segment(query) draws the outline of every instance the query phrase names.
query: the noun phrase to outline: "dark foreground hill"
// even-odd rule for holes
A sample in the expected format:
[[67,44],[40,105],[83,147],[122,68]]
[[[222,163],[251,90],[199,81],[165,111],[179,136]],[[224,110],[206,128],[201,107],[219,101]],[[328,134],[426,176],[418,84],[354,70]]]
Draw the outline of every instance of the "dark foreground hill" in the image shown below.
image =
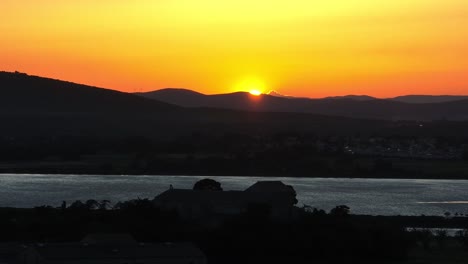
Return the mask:
[[246,111],[261,112],[278,112],[301,113],[310,113],[324,115],[358,118],[393,120],[417,120],[421,121],[444,120],[468,120],[468,100],[445,101],[437,103],[421,103],[417,104],[401,102],[397,100],[404,100],[404,97],[396,100],[388,99],[377,99],[369,97],[351,97],[338,97],[319,99],[281,97],[269,95],[263,95],[256,97],[244,92],[239,92],[227,94],[205,95],[188,90],[178,89],[164,89],[162,90],[139,94],[140,96],[186,107],[212,107]]
[[10,114],[17,113],[67,113],[71,114],[86,113],[118,113],[157,112],[177,109],[178,107],[166,103],[153,101],[133,95],[112,90],[94,87],[62,81],[34,76],[18,73],[0,72],[0,108],[1,112]]

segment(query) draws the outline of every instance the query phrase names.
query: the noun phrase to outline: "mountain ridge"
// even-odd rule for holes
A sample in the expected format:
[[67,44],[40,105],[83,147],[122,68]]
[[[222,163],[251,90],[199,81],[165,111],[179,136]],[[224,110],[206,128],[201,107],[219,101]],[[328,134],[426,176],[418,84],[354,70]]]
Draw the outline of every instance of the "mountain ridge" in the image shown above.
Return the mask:
[[[0,72],[0,109],[4,114],[23,113],[31,113],[35,114],[44,113],[84,113],[133,115],[160,115],[164,112],[171,111],[193,112],[195,110],[186,108],[208,108],[215,112],[221,109],[250,112],[266,112],[301,113],[328,116],[336,116],[340,117],[391,120],[417,120],[422,121],[445,120],[452,120],[459,121],[468,120],[468,100],[463,99],[456,101],[434,103],[414,104],[385,99],[370,99],[362,96],[336,97],[319,99],[301,98],[286,98],[270,95],[255,96],[246,92],[237,92],[226,94],[207,95],[186,89],[178,88],[171,88],[145,93],[132,94],[69,82],[18,73]],[[205,117],[197,116],[198,120]]]
[[341,116],[357,118],[383,119],[390,120],[422,120],[426,121],[435,120],[468,120],[468,99],[462,99],[456,98],[452,101],[447,102],[427,103],[410,103],[397,100],[375,98],[367,96],[328,97],[319,99],[286,97],[263,94],[259,96],[255,96],[245,92],[241,92],[226,94],[203,95],[199,93],[195,95],[186,91],[183,94],[177,93],[170,89],[165,89],[161,92],[155,91],[148,93],[140,93],[139,95],[147,98],[154,99],[177,105],[184,107],[204,107],[221,108],[248,111],[309,113],[333,116]]
[[[385,121],[363,120],[341,117],[334,117],[304,113],[270,113],[233,110],[222,107],[210,107],[186,108],[132,94],[106,89],[20,73],[0,72],[0,121],[3,125],[0,131],[0,138],[17,141],[37,139],[41,142],[46,139],[52,141],[58,138],[92,138],[106,140],[130,137],[147,137],[162,141],[196,133],[204,133],[212,135],[222,135],[226,133],[255,134],[270,134],[288,130],[319,133],[344,133],[342,127],[347,126],[352,131],[361,132],[382,130],[385,125]],[[234,93],[230,95],[241,100],[250,97],[248,93]],[[188,91],[178,90],[184,94]]]
[[[391,97],[380,98],[364,94],[360,95],[356,94],[351,94],[340,96],[329,96],[317,98],[306,97],[285,95],[272,90],[262,95],[267,95],[281,98],[300,99],[309,99],[313,100],[330,99],[346,99],[359,101],[376,100],[388,100],[406,103],[422,104],[423,103],[439,103],[457,101],[464,100],[468,99],[468,95],[434,95],[414,94],[410,94]],[[184,88],[164,88],[162,89],[154,90],[146,92],[138,92],[134,94],[144,95],[157,94],[161,92],[169,93],[174,91],[178,91],[183,92],[189,94],[189,93],[208,96],[215,96],[231,94],[239,92],[213,94],[206,94],[202,93],[192,90]],[[248,93],[246,92],[240,92],[241,93]]]
[[391,98],[388,98],[388,100],[392,100],[401,102],[418,104],[431,103],[440,103],[457,101],[464,100],[468,99],[468,96],[458,95],[405,95],[403,96],[399,96]]
[[[136,95],[51,79],[14,73],[2,72],[0,76],[0,122],[2,126],[0,137],[8,141],[21,142],[53,142],[59,138],[70,140],[78,138],[91,138],[104,141],[121,138],[134,137],[146,137],[161,141],[171,140],[183,136],[201,134],[213,136],[232,134],[239,134],[265,136],[288,132],[307,133],[330,136],[335,135],[389,135],[397,134],[406,135],[438,135],[453,136],[466,135],[468,130],[468,122],[426,122],[423,129],[418,121],[398,122],[377,119],[378,115],[369,116],[369,105],[379,108],[385,107],[384,115],[393,114],[388,106],[408,106],[409,104],[379,100],[360,102],[349,100],[311,100],[320,111],[308,112],[304,111],[292,112],[289,104],[276,107],[286,102],[293,102],[294,107],[309,107],[310,99],[288,99],[269,96],[256,97],[248,93],[240,92],[218,96],[210,96],[182,91],[186,94],[190,94],[218,101],[217,105],[188,108],[166,103]],[[242,103],[238,109],[229,109],[228,104],[234,100]],[[462,101],[455,110],[466,114],[466,102]],[[346,111],[352,114],[346,117]]]

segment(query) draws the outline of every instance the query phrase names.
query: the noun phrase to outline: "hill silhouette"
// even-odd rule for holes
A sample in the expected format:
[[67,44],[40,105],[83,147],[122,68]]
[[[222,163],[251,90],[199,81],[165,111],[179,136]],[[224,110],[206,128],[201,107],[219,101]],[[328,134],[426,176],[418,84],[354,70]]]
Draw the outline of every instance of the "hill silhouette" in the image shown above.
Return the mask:
[[100,88],[68,82],[18,73],[0,72],[0,109],[5,112],[14,113],[26,113],[31,112],[36,114],[43,113],[120,113],[149,112],[155,112],[172,110],[180,108],[169,104],[146,99],[138,96],[107,89]]
[[[0,121],[3,125],[0,134],[0,138],[22,138],[31,139],[37,137],[97,137],[106,138],[136,136],[144,136],[162,140],[192,133],[216,133],[220,134],[232,132],[251,134],[258,133],[273,133],[289,129],[306,130],[319,132],[339,131],[336,126],[351,125],[355,129],[359,130],[371,127],[376,122],[365,122],[366,126],[360,126],[361,121],[352,120],[339,117],[329,117],[306,114],[284,113],[267,113],[240,111],[221,109],[222,103],[213,107],[185,108],[127,93],[68,82],[18,73],[0,72]],[[175,91],[177,98],[183,98],[188,94],[190,99],[194,96],[205,98],[205,95],[178,89],[178,90],[168,90],[170,96]],[[233,95],[239,101],[245,101],[249,94],[237,93]],[[232,96],[228,96],[225,100],[231,100]]]
[[[405,95],[401,96],[387,98],[384,98],[384,100],[396,101],[399,102],[415,104],[434,103],[439,103],[450,102],[468,99],[468,96],[456,95]],[[366,95],[347,95],[343,96],[329,96],[322,99],[349,99],[359,101],[378,100],[378,98]],[[305,98],[303,97],[285,96],[275,91],[271,91],[267,94],[278,97],[291,98]]]
[[468,99],[468,96],[464,96],[444,95],[408,95],[404,96],[400,96],[392,98],[387,99],[400,102],[417,104],[432,103],[441,103],[457,101],[464,100]]
[[[190,90],[186,89],[176,88],[169,88],[156,91],[144,93],[135,93],[135,94],[143,97],[152,99],[159,98],[160,101],[169,102],[176,102],[180,105],[183,105],[187,107],[196,107],[203,106],[203,104],[207,103],[207,95]],[[201,104],[198,102],[202,102]]]
[[[107,139],[140,136],[161,140],[199,133],[207,135],[222,135],[229,133],[264,136],[293,131],[300,133],[312,133],[317,135],[388,134],[415,135],[464,135],[468,128],[464,123],[437,123],[424,125],[423,131],[417,123],[396,123],[388,121],[343,117],[347,109],[353,116],[376,117],[395,114],[391,111],[395,105],[409,108],[410,104],[379,100],[361,102],[347,99],[327,99],[319,100],[282,98],[271,96],[256,97],[247,93],[237,93],[209,96],[181,89],[172,89],[155,92],[156,95],[165,94],[165,101],[172,97],[172,102],[163,102],[127,93],[23,74],[0,72],[0,121],[3,125],[0,134],[0,139],[21,138],[32,140],[38,137],[54,138],[59,137],[73,138],[86,137]],[[467,105],[466,101],[460,101],[455,104],[450,104],[453,108],[439,114],[449,114],[459,106],[458,113],[464,113]],[[180,107],[169,103],[184,99],[191,108]],[[305,111],[323,113],[328,114],[312,114]],[[369,111],[374,111],[379,114],[369,115]],[[195,97],[205,101],[193,100]],[[428,105],[414,105],[419,107]]]
[[349,99],[351,100],[362,101],[377,100],[377,98],[365,95],[348,95],[344,96],[341,96],[327,97],[323,99]]
[[322,115],[391,120],[418,120],[422,121],[443,120],[468,120],[468,100],[464,100],[436,103],[414,104],[385,99],[377,99],[365,96],[350,96],[319,99],[299,98],[289,98],[267,95],[263,95],[256,97],[245,92],[240,92],[227,94],[205,95],[186,90],[165,89],[146,93],[140,93],[139,95],[145,97],[185,107],[205,107],[229,109],[246,111],[265,112],[311,113]]

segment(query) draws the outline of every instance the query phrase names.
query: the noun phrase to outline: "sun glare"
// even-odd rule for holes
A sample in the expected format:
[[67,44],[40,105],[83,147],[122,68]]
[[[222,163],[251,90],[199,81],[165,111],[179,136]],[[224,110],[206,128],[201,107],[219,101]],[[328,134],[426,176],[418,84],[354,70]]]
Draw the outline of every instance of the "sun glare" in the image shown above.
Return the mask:
[[265,84],[262,80],[259,79],[254,77],[249,77],[251,78],[246,78],[240,82],[235,86],[235,91],[239,91],[248,92],[252,95],[257,96],[261,95],[266,89]]
[[261,91],[260,91],[256,89],[253,89],[249,91],[250,94],[256,96],[258,96],[262,94]]

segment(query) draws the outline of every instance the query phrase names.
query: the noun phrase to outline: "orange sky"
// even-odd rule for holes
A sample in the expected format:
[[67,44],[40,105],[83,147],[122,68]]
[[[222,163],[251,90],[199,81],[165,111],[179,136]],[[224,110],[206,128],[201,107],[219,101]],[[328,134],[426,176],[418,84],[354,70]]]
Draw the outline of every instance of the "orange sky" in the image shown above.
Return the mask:
[[266,92],[272,89],[287,95],[318,97],[333,95],[362,94],[384,97],[406,94],[468,94],[468,0],[331,0],[323,1],[301,0],[124,0],[83,0],[77,1],[55,0],[0,0],[0,70],[22,72],[131,92],[153,90],[168,87],[183,87],[205,93],[220,93],[241,90],[259,89]]

